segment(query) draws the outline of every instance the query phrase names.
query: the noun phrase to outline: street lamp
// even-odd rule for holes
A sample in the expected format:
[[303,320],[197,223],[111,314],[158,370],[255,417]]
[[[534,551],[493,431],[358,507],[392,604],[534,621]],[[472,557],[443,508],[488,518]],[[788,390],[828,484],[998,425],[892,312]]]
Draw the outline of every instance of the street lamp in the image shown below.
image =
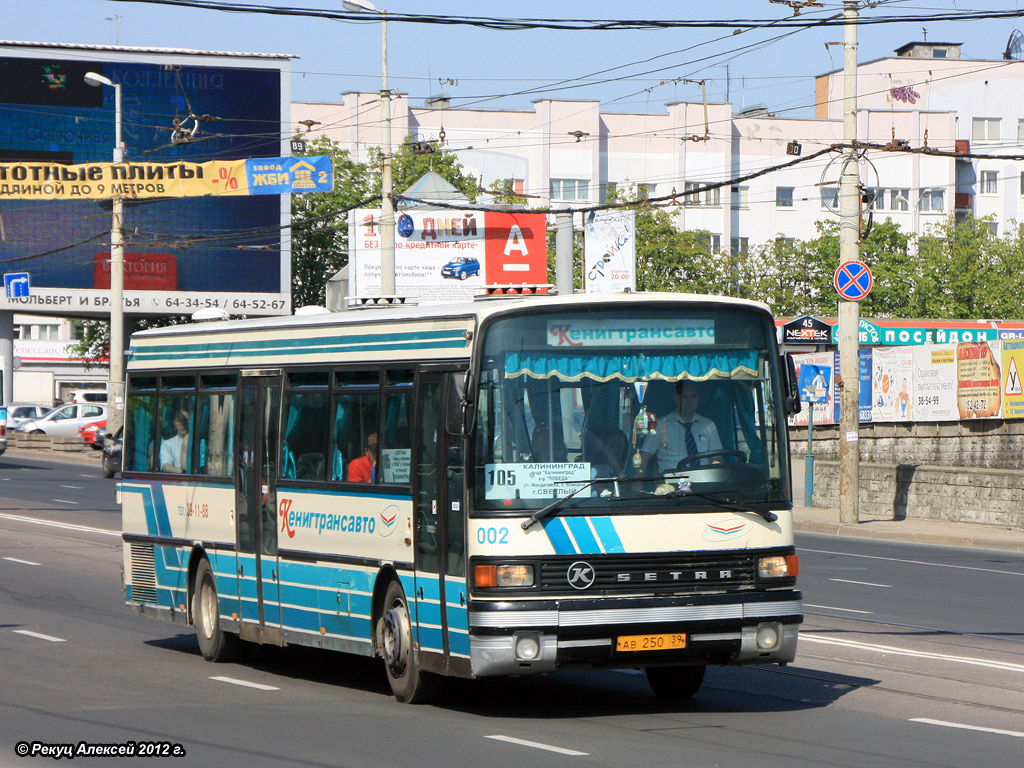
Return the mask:
[[343,0],[343,5],[347,10],[355,12],[368,11],[381,14],[382,26],[382,87],[380,92],[382,116],[382,132],[381,145],[382,157],[381,266],[381,296],[395,296],[395,224],[393,198],[391,143],[391,120],[390,93],[388,88],[387,59],[387,10],[377,8],[368,0]]
[[[124,342],[123,277],[124,273],[123,232],[123,196],[113,197],[113,208],[111,230],[110,281],[110,332],[109,357],[107,434],[113,436],[123,424],[124,392]],[[115,143],[113,153],[113,162],[121,164],[124,160],[124,148],[122,138],[122,86],[106,77],[94,72],[87,72],[83,77],[87,84],[98,87],[108,86],[114,88],[115,98]]]

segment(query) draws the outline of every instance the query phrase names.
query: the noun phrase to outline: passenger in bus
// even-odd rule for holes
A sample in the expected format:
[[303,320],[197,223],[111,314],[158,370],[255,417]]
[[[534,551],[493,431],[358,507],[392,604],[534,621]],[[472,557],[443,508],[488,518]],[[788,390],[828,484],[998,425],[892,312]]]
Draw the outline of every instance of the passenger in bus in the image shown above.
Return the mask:
[[532,437],[531,444],[534,461],[541,463],[562,463],[568,460],[566,445],[557,431],[552,432],[546,424],[541,424],[534,429]]
[[161,442],[159,457],[160,470],[164,472],[182,473],[188,470],[189,458],[189,432],[190,416],[188,410],[180,407],[175,413],[173,420],[174,434]]
[[[653,474],[676,470],[678,463],[686,457],[701,453],[721,451],[722,445],[717,427],[713,421],[697,412],[700,396],[696,382],[688,380],[678,381],[675,388],[676,409],[659,419],[655,430],[644,439],[640,450],[642,474]],[[701,459],[699,464],[718,463],[719,458]]]
[[377,433],[372,433],[368,436],[364,455],[352,460],[348,466],[348,481],[352,482],[367,483],[375,482],[378,444]]

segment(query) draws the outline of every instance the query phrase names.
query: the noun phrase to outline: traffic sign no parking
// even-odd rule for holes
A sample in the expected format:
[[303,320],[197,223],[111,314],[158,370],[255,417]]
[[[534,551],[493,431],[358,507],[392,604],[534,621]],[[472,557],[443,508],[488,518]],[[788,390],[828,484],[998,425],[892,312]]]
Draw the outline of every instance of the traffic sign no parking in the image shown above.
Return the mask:
[[873,276],[867,264],[860,261],[848,261],[839,265],[834,276],[834,285],[839,295],[850,301],[858,301],[864,299],[870,291],[873,285]]

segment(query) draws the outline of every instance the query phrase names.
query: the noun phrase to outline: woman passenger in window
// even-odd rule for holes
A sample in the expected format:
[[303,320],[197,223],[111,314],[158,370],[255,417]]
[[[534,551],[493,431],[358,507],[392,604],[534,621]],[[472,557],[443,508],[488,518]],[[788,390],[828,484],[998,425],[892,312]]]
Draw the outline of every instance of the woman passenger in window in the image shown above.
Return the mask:
[[164,472],[182,473],[188,470],[189,460],[189,429],[190,419],[189,412],[184,408],[178,408],[172,421],[176,432],[170,437],[161,442],[159,457],[160,470]]

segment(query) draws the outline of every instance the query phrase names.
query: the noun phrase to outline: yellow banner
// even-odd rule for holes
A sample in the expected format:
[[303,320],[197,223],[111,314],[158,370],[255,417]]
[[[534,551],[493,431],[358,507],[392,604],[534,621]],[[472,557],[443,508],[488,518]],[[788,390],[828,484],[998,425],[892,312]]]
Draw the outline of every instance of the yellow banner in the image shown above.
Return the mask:
[[328,156],[242,159],[201,163],[184,162],[166,163],[131,162],[65,165],[54,163],[0,163],[0,200],[104,200],[118,197],[135,198],[230,196],[330,191],[333,178],[331,160]]

